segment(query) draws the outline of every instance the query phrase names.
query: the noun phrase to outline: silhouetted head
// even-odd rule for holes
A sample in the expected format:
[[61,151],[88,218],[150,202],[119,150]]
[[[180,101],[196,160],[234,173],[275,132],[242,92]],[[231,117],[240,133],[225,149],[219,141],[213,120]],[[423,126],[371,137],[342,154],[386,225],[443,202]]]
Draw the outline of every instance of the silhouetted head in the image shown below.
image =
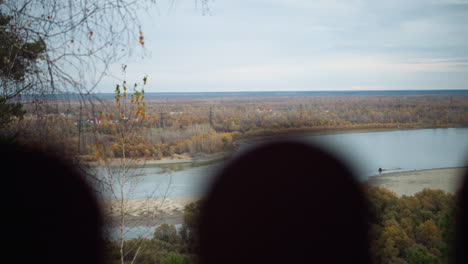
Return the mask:
[[43,153],[32,148],[20,147],[13,145],[1,145],[0,159],[2,175],[3,217],[6,220],[2,228],[2,238],[6,245],[2,250],[2,263],[102,263],[101,215],[93,192],[79,172],[60,158],[48,153]]
[[264,145],[240,156],[226,166],[219,174],[206,198],[202,212],[200,227],[200,259],[202,264],[229,263],[369,263],[367,214],[365,200],[358,183],[344,164],[331,155],[316,147],[296,142],[279,142]]

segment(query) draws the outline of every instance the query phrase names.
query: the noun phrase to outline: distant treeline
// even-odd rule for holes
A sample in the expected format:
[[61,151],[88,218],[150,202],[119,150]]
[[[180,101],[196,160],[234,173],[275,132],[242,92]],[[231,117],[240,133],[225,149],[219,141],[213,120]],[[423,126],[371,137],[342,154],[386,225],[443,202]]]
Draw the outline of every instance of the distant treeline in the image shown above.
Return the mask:
[[[117,110],[115,100],[102,100],[94,104],[80,105],[77,100],[50,102],[32,102],[24,105],[27,112],[17,132],[19,137],[34,138],[64,146],[69,153],[82,155],[91,160],[126,157],[134,158],[157,159],[178,154],[194,155],[200,153],[210,153],[229,150],[236,146],[236,140],[254,137],[295,134],[311,134],[319,132],[359,129],[394,129],[468,126],[468,96],[462,95],[464,91],[454,91],[454,95],[428,95],[423,92],[384,91],[378,93],[409,93],[405,95],[302,96],[209,97],[189,98],[184,97],[156,99],[141,98],[138,111],[144,114],[144,118],[128,115],[121,103],[128,98],[119,98]],[[132,107],[132,102],[128,101],[128,107]]]
[[[228,92],[147,92],[146,96],[148,100],[159,99],[176,99],[185,98],[189,99],[238,97],[236,98],[266,97],[286,97],[305,96],[309,97],[334,96],[400,96],[419,95],[454,96],[468,96],[468,90],[354,90],[350,91],[250,91]],[[84,97],[92,97],[96,99],[113,99],[115,95],[114,93],[101,93],[89,94],[85,96],[75,93],[61,93],[63,94],[40,95],[35,94],[29,95],[23,95],[23,100],[28,100],[40,98],[44,100],[66,100],[75,99],[77,100]]]

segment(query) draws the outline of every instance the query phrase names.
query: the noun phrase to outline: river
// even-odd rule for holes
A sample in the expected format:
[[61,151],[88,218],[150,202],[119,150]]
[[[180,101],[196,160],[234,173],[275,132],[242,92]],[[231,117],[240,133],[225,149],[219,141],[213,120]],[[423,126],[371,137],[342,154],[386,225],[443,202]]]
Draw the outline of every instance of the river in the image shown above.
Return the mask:
[[[385,172],[402,171],[466,166],[468,159],[468,128],[439,128],[435,129],[403,130],[378,132],[350,133],[294,137],[296,139],[311,142],[324,146],[347,162],[354,170],[359,179],[364,181],[370,176],[378,174],[378,169],[383,168]],[[162,166],[150,165],[135,169],[135,176],[138,180],[138,184],[132,187],[129,198],[161,197],[196,196],[203,195],[210,181],[223,162],[201,166],[195,166],[191,164],[177,164]],[[243,145],[240,151],[247,149],[259,142],[253,141]]]

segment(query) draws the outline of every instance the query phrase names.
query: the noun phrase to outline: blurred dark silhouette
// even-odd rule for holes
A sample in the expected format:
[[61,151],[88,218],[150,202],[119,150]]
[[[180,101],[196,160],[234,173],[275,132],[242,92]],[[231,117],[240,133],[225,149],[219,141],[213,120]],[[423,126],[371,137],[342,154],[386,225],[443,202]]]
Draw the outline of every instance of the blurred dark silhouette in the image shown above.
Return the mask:
[[456,251],[456,264],[464,264],[468,263],[468,202],[468,169],[465,169],[465,175],[463,181],[463,185],[459,192],[458,219],[457,223],[456,244],[455,253]]
[[[204,201],[199,226],[199,238],[200,264],[233,263],[370,263],[368,215],[366,199],[359,183],[345,164],[318,147],[294,141],[283,141],[259,146],[239,156],[229,163],[220,171]],[[2,230],[3,245],[2,252],[2,263],[103,263],[102,220],[100,209],[92,189],[75,167],[57,155],[33,148],[9,144],[1,144],[0,160],[2,168],[2,201],[5,206]],[[468,174],[467,170],[464,185],[459,194],[459,211],[456,253],[456,264],[468,263],[467,245],[468,235]]]
[[13,144],[1,144],[0,158],[2,181],[2,201],[4,205],[2,233],[3,244],[2,249],[2,263],[103,263],[103,252],[101,232],[102,225],[100,209],[92,190],[79,172],[67,162],[56,155],[44,152],[31,147],[18,146]]
[[365,198],[360,185],[346,166],[328,153],[316,147],[297,142],[278,142],[264,145],[240,156],[229,164],[220,172],[206,198],[200,221],[200,260],[202,264],[234,263],[370,263],[368,239],[368,224]]

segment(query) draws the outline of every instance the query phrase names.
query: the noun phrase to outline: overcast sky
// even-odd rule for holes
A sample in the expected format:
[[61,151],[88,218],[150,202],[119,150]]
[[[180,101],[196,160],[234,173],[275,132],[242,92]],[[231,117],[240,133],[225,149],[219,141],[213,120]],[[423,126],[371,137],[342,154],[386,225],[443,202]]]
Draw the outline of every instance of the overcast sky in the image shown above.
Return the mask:
[[[211,15],[203,16],[200,9],[195,8],[194,0],[177,0],[174,7],[160,5],[142,16],[145,46],[149,54],[144,58],[134,58],[128,61],[127,80],[134,81],[147,74],[149,78],[148,92],[251,91],[338,90],[448,89],[468,89],[468,1],[460,0],[420,1],[396,0],[382,1],[244,0],[217,0],[210,3]],[[100,92],[112,92],[111,80],[106,79],[101,87]],[[118,67],[114,67],[112,73],[119,76]]]

